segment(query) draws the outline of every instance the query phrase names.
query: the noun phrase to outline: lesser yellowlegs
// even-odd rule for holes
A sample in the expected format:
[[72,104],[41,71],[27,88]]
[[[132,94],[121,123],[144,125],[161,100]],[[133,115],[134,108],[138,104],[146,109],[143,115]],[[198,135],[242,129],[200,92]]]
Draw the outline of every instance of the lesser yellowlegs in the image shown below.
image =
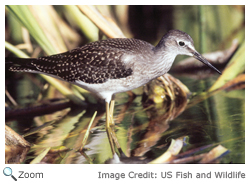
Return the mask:
[[33,58],[6,58],[6,62],[13,63],[9,70],[16,72],[42,73],[77,85],[95,94],[106,102],[106,128],[109,140],[111,145],[113,155],[115,152],[114,144],[112,143],[115,134],[110,129],[110,124],[112,119],[114,103],[113,95],[117,93],[128,91],[137,88],[162,75],[169,71],[177,55],[185,55],[192,56],[220,74],[222,73],[212,65],[199,53],[195,50],[193,40],[187,33],[177,30],[171,30],[164,35],[158,44],[154,46],[147,42],[138,39],[118,38],[103,40],[90,43],[67,52],[45,57]]

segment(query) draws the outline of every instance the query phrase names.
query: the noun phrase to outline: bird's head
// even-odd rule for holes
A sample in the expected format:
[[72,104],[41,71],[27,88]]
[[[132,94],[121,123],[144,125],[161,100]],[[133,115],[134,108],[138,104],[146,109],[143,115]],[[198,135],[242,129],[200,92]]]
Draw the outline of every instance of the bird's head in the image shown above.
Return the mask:
[[188,34],[179,30],[171,30],[165,34],[162,38],[159,43],[156,47],[165,48],[170,52],[176,55],[186,55],[191,56],[195,58],[206,65],[220,74],[222,73],[217,69],[203,57],[200,53],[195,50],[193,39]]

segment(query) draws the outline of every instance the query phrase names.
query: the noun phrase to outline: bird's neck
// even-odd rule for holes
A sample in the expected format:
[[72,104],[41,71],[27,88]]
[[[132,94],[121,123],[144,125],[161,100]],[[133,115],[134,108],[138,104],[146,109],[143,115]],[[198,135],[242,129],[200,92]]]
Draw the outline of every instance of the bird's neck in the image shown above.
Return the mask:
[[165,50],[160,49],[162,48],[156,48],[159,46],[157,46],[153,48],[154,54],[152,57],[154,59],[152,60],[154,64],[151,65],[152,71],[154,77],[152,78],[155,78],[164,74],[168,72],[170,69],[174,61],[176,56],[177,56],[176,53],[171,51],[167,49],[169,48],[165,48]]

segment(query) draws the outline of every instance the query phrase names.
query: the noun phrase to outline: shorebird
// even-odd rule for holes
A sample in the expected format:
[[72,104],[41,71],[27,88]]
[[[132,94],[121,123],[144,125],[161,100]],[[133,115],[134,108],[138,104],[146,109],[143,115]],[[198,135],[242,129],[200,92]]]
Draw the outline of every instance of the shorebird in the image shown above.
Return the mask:
[[103,40],[90,43],[67,52],[49,56],[36,58],[6,58],[6,62],[11,64],[9,70],[15,72],[22,72],[39,73],[44,74],[72,83],[93,93],[102,99],[106,101],[106,128],[113,155],[115,154],[115,149],[114,145],[115,139],[115,133],[110,129],[113,118],[114,98],[115,93],[125,92],[137,88],[162,75],[169,71],[177,55],[185,55],[192,56],[220,74],[222,73],[212,65],[199,53],[195,50],[193,39],[185,32],[177,30],[169,30],[162,38],[156,46],[142,40],[130,38],[116,38]]

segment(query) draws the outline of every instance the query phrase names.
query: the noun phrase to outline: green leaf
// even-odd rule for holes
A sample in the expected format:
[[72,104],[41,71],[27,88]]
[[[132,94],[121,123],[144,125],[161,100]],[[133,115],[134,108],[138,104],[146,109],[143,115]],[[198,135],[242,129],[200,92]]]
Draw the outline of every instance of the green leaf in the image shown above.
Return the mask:
[[51,148],[52,147],[47,147],[49,148],[43,149],[45,150],[41,153],[35,158],[29,163],[31,164],[36,164],[41,162],[41,161],[47,154]]
[[211,92],[217,89],[218,89],[224,85],[229,81],[233,79],[239,75],[239,74],[244,72],[245,68],[245,43],[244,41],[229,63],[225,69],[222,74],[218,79],[212,86],[209,90],[209,92]]
[[43,49],[49,55],[57,53],[57,52],[48,39],[38,23],[33,15],[27,5],[6,5],[7,9],[11,12],[8,13],[14,14],[13,15],[29,32],[32,36]]

